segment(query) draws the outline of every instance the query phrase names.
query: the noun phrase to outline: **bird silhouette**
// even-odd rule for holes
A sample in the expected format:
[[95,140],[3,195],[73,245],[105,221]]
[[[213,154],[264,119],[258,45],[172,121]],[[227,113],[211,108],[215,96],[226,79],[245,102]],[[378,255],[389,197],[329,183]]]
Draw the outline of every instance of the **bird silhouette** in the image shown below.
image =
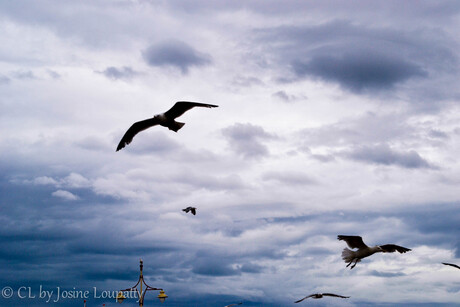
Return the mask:
[[196,207],[192,207],[190,206],[184,209],[181,210],[185,212],[187,213],[190,212],[194,215],[196,215]]
[[361,259],[372,255],[378,252],[391,253],[397,251],[400,253],[404,253],[411,250],[407,248],[393,244],[389,244],[371,247],[367,246],[363,241],[361,236],[354,236],[338,235],[338,240],[344,240],[350,248],[357,248],[357,251],[353,251],[345,247],[342,253],[342,259],[347,263],[348,263],[347,267],[354,263],[350,268],[352,270]]
[[195,102],[183,101],[177,101],[171,109],[163,113],[155,115],[151,118],[134,123],[126,132],[119,143],[117,147],[116,151],[118,151],[125,147],[126,145],[130,144],[136,134],[151,127],[156,125],[160,125],[165,127],[176,132],[183,127],[185,123],[175,121],[175,118],[179,117],[189,110],[195,107],[205,107],[210,108],[219,107],[215,105]]
[[460,266],[456,265],[457,264],[445,263],[443,262],[442,264],[454,267],[460,269]]
[[324,297],[322,296],[327,296],[343,298],[348,298],[351,296],[345,296],[329,293],[315,293],[317,294],[312,294],[303,298],[299,300],[294,302],[294,303],[298,303],[301,302],[306,299],[310,298],[310,297],[314,299],[319,299]]

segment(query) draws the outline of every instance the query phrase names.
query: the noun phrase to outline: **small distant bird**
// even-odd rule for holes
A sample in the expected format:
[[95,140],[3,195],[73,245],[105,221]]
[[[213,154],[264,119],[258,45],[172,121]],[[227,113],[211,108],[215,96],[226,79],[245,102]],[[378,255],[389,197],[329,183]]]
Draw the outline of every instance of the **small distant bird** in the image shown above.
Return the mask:
[[188,213],[189,211],[194,215],[196,215],[196,207],[192,207],[190,206],[184,209],[181,210],[185,212]]
[[391,253],[397,251],[400,253],[404,253],[412,250],[398,245],[390,244],[382,245],[378,246],[370,247],[365,244],[360,236],[354,236],[338,235],[338,240],[344,240],[350,248],[358,248],[358,251],[353,251],[345,247],[342,253],[342,259],[347,263],[348,263],[347,267],[354,263],[350,268],[352,270],[361,259],[372,255],[378,252],[389,252]]
[[445,263],[443,262],[442,264],[454,267],[460,269],[460,266],[456,265],[457,264]]
[[322,296],[329,296],[343,298],[348,298],[351,296],[343,296],[335,294],[329,293],[315,293],[317,294],[312,294],[303,298],[299,300],[294,302],[294,303],[298,303],[301,302],[306,299],[310,298],[310,297],[314,299],[319,299],[324,297]]
[[195,107],[204,107],[211,108],[218,107],[217,105],[207,104],[195,102],[183,101],[177,101],[173,107],[164,113],[158,114],[152,118],[140,121],[133,124],[126,132],[119,143],[117,147],[116,152],[123,148],[127,145],[130,144],[136,134],[151,127],[156,125],[160,125],[165,127],[176,132],[183,127],[185,123],[175,121],[175,118],[179,117],[189,110]]
[[239,303],[235,303],[224,306],[224,307],[228,307],[233,306],[240,305],[244,304],[241,302]]

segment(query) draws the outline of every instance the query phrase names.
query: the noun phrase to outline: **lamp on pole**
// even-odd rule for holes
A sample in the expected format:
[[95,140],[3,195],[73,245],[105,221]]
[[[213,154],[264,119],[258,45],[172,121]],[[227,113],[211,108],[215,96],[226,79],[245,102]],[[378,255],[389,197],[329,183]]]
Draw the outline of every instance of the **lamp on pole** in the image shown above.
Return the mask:
[[[117,302],[122,303],[125,298],[126,300],[126,298],[123,294],[123,292],[127,291],[131,292],[132,291],[136,291],[139,303],[139,306],[143,306],[144,300],[145,295],[147,291],[153,290],[160,291],[159,295],[157,297],[160,301],[162,304],[168,296],[167,296],[162,288],[157,288],[151,287],[148,285],[146,283],[143,276],[143,262],[141,258],[140,260],[140,275],[138,280],[136,284],[132,287],[127,289],[121,290],[119,292],[117,296]],[[140,290],[136,288],[138,287],[136,286],[140,286]]]

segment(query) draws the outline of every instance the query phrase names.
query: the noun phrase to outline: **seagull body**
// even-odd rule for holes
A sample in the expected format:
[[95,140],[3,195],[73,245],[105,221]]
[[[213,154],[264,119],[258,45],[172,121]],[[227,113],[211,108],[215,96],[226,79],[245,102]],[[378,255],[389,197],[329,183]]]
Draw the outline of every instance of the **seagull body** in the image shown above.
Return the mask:
[[460,269],[460,266],[456,265],[457,264],[445,263],[443,262],[442,264],[454,267]]
[[298,303],[301,302],[306,299],[310,298],[310,297],[314,299],[319,299],[324,297],[322,296],[329,296],[343,298],[349,298],[349,296],[345,296],[329,293],[315,293],[317,294],[312,294],[303,298],[299,300],[294,302],[294,303]]
[[175,121],[175,118],[179,117],[189,110],[194,107],[204,107],[211,108],[218,107],[217,105],[207,104],[195,102],[183,101],[178,101],[172,108],[165,112],[160,114],[155,115],[151,118],[134,123],[126,132],[119,143],[117,147],[116,152],[123,148],[127,145],[130,144],[135,135],[144,130],[156,125],[160,125],[165,127],[176,132],[183,127],[185,123]]
[[347,267],[354,263],[349,269],[353,269],[359,261],[364,258],[372,255],[378,252],[393,252],[397,251],[400,253],[404,253],[411,250],[407,248],[393,244],[379,245],[372,247],[370,247],[365,244],[360,236],[354,236],[338,235],[338,240],[344,240],[350,248],[358,248],[358,251],[353,251],[345,247],[342,253],[342,259],[347,263],[348,263]]
[[190,206],[184,209],[181,210],[185,212],[187,213],[190,212],[194,215],[196,215],[196,207],[192,207]]
[[242,305],[242,302],[238,303],[235,303],[224,306],[225,307],[229,307],[238,305]]

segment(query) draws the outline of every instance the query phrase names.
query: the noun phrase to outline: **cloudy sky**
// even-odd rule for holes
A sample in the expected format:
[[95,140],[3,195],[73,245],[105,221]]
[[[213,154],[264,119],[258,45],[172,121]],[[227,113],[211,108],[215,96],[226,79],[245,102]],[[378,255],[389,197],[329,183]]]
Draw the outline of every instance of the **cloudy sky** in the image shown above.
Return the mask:
[[[248,306],[294,306],[294,301],[314,292],[332,292],[352,297],[346,300],[330,298],[308,302],[318,306],[456,306],[460,300],[460,272],[440,262],[460,263],[460,122],[459,53],[460,5],[459,1],[328,1],[273,0],[245,1],[49,0],[33,1],[0,1],[0,222],[1,306],[82,306],[83,299],[57,297],[56,291],[89,291],[88,306],[116,306],[114,299],[101,297],[105,293],[130,287],[137,281],[140,257],[144,262],[145,279],[150,286],[164,288],[169,296],[164,306],[220,306],[241,301]],[[119,140],[132,123],[169,109],[177,100],[192,100],[220,105],[216,109],[195,108],[178,119],[186,124],[177,134],[159,126],[140,133],[124,150],[114,152]],[[340,256],[345,243],[337,240],[337,234],[361,235],[369,245],[392,243],[413,249],[408,254],[378,254],[365,259],[350,271]],[[40,289],[54,292],[52,304],[39,296]],[[180,211],[190,205],[198,207],[196,217]],[[147,304],[159,304],[155,292],[146,294]],[[127,306],[137,306],[134,299],[122,303]]]

